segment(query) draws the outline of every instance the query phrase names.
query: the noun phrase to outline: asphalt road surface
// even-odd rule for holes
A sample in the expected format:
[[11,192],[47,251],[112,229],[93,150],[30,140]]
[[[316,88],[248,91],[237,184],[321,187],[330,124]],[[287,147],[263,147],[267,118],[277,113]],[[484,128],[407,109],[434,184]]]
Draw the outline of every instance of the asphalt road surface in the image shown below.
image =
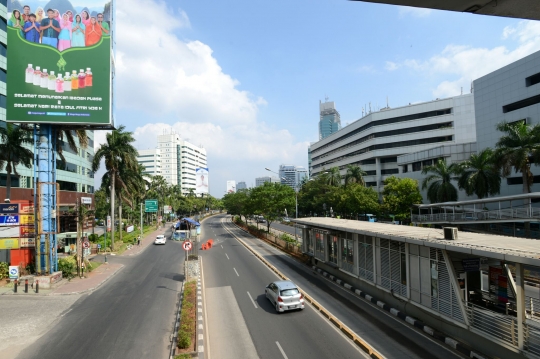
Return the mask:
[[[235,344],[249,349],[253,345],[259,358],[360,358],[364,355],[350,345],[350,341],[335,331],[334,327],[321,317],[307,304],[304,312],[290,312],[278,315],[264,295],[264,286],[278,278],[240,243],[231,234],[237,235],[283,273],[305,290],[327,309],[387,358],[453,358],[463,358],[461,355],[436,342],[371,304],[357,297],[314,272],[307,266],[235,228],[230,222],[230,217],[216,216],[206,220],[203,225],[203,239],[213,238],[216,243],[211,250],[202,252],[204,283],[212,295],[206,294],[209,315],[214,309],[216,294],[222,298],[221,310],[225,319],[209,318],[209,329],[210,359],[222,357],[212,353],[225,347],[224,339],[235,341],[234,337],[222,335],[228,328],[222,324],[234,311],[236,320],[234,326],[239,328],[246,327],[250,335],[249,341],[244,340]],[[211,327],[217,323],[219,330]],[[239,312],[243,317],[238,321]]]
[[[125,265],[122,270],[97,290],[80,298],[54,327],[33,344],[20,353],[18,359],[98,358],[102,359],[147,358],[169,358],[170,350],[170,336],[174,330],[175,315],[183,277],[183,267],[184,253],[179,242],[168,240],[165,246],[151,245],[138,256],[130,257],[107,256],[110,262],[119,262]],[[165,234],[170,239],[170,231]]]

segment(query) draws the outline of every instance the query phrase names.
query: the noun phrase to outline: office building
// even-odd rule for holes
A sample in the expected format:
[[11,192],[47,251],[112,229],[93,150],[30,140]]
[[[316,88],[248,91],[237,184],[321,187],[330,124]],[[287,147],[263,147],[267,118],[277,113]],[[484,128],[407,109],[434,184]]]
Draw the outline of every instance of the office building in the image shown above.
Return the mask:
[[226,182],[226,193],[236,193],[236,182],[232,180],[230,180]]
[[[504,121],[509,122],[524,121],[528,124],[533,125],[540,124],[540,50],[482,77],[473,81],[477,139],[478,152],[488,147],[493,148],[503,133],[496,130],[496,125]],[[512,172],[510,176],[502,179],[500,196],[521,194],[523,190],[523,181],[520,173]],[[540,191],[540,168],[536,166],[531,166],[534,177],[534,182],[531,191],[535,192]]]
[[143,175],[153,176],[162,175],[161,170],[161,156],[160,151],[157,147],[156,149],[138,150],[137,162],[144,167]]
[[332,100],[332,102],[325,101],[324,103],[320,102],[319,106],[320,110],[319,131],[319,140],[323,139],[340,130],[341,128],[340,114],[335,108],[335,104]]
[[246,182],[242,181],[240,182],[238,182],[236,188],[237,190],[246,189],[247,189],[247,187]]
[[[407,178],[410,172],[421,171],[422,167],[434,162],[432,157],[418,167],[417,161],[405,161],[398,167],[398,157],[409,154],[428,150],[445,145],[470,144],[476,141],[474,98],[473,93],[395,108],[387,108],[368,114],[339,131],[311,145],[311,174],[315,176],[333,167],[338,167],[342,175],[345,175],[347,165],[359,165],[366,173],[365,179],[366,185],[374,187],[378,192],[382,191],[383,182],[387,177],[405,172]],[[455,153],[469,152],[473,149],[469,146],[465,148],[453,148]]]
[[276,183],[280,183],[280,179],[278,177],[272,176],[263,176],[255,179],[256,188],[257,187],[262,186],[265,182]]
[[197,146],[186,141],[180,138],[179,134],[172,132],[169,134],[158,135],[158,149],[160,150],[161,162],[161,174],[169,184],[174,186],[181,185],[181,190],[184,195],[188,194],[191,190],[195,191],[196,187],[196,182],[195,178],[196,172],[196,168],[207,168],[207,163],[206,150],[201,146]]
[[301,166],[289,165],[280,165],[279,172],[280,180],[281,184],[287,185],[293,188],[297,188],[306,177],[308,177],[308,170]]

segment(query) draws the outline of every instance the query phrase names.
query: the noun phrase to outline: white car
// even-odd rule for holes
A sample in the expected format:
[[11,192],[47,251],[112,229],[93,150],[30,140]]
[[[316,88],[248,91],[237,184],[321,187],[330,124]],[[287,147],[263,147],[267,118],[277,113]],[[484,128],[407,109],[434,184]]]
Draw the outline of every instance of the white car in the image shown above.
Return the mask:
[[153,243],[157,245],[158,244],[162,244],[162,245],[166,244],[166,239],[164,235],[158,235]]
[[304,301],[304,297],[294,283],[290,281],[276,281],[269,284],[265,289],[266,298],[275,306],[275,310],[279,313],[289,310],[294,310],[298,309],[302,310],[305,308]]

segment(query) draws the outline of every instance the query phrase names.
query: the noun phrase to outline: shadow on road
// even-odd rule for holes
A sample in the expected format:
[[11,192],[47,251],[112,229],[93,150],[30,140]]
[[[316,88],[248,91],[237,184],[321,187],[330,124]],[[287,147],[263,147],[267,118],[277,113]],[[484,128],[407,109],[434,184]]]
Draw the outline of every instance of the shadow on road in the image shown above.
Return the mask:
[[184,281],[185,277],[183,274],[168,272],[170,273],[162,273],[161,272],[160,277],[170,279],[172,280],[181,282]]

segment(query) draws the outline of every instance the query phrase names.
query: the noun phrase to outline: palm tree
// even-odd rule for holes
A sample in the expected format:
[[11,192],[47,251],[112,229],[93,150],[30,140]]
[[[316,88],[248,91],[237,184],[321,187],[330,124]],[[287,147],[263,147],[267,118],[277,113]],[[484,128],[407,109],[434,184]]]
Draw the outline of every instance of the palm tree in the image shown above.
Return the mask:
[[431,203],[454,201],[456,201],[458,197],[458,193],[456,188],[450,181],[459,179],[455,175],[459,174],[459,167],[455,163],[448,166],[445,160],[438,160],[436,164],[424,167],[421,174],[426,174],[431,173],[422,181],[422,189],[428,189],[427,196]]
[[[511,174],[512,168],[517,173],[521,173],[523,184],[523,193],[530,193],[534,178],[530,168],[532,164],[536,165],[540,164],[540,125],[528,126],[525,121],[521,121],[513,123],[503,122],[497,125],[497,130],[505,133],[496,144],[495,156],[497,165],[501,170],[503,178]],[[524,222],[525,232],[525,236],[530,236],[530,222]],[[530,198],[524,200],[525,207],[529,207],[531,202]]]
[[32,168],[33,158],[33,152],[24,145],[30,145],[34,143],[31,133],[20,127],[7,122],[6,127],[0,127],[0,171],[5,167],[7,175],[6,180],[6,197],[5,202],[10,202],[11,190],[11,174],[13,173],[17,176],[19,176],[16,166],[22,165],[28,168]]
[[332,168],[323,174],[326,178],[328,184],[332,186],[339,187],[341,186],[341,182],[342,178],[338,167],[332,167]]
[[363,186],[365,186],[365,182],[363,176],[365,176],[366,172],[362,170],[360,166],[356,165],[347,165],[347,169],[344,179],[345,177],[345,185],[347,185],[351,183],[357,183]]
[[[104,159],[106,169],[107,173],[111,180],[111,212],[112,220],[114,221],[115,198],[116,188],[116,182],[120,180],[119,187],[125,187],[124,179],[118,175],[121,168],[126,169],[135,169],[137,165],[136,157],[138,153],[132,144],[135,140],[132,133],[124,131],[126,126],[121,126],[116,130],[106,134],[106,143],[100,145],[95,154],[92,164],[92,169],[95,173],[99,169],[101,160]],[[112,226],[112,236],[111,249],[114,250],[114,225]]]
[[460,176],[458,182],[458,187],[465,190],[466,194],[470,196],[474,194],[480,199],[484,198],[488,196],[492,196],[500,193],[501,178],[500,171],[497,167],[494,160],[493,152],[489,147],[476,154],[472,154],[468,160],[460,164]]

